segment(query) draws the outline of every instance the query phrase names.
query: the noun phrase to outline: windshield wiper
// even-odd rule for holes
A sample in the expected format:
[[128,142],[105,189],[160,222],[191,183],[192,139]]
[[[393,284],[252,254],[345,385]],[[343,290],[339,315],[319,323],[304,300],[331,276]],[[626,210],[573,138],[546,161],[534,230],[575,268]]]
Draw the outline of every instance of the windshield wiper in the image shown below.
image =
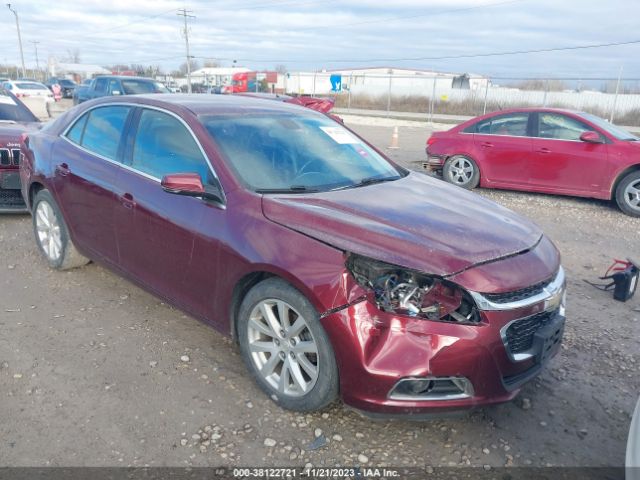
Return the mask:
[[277,194],[280,193],[314,193],[320,191],[317,189],[311,189],[305,186],[299,185],[295,185],[287,188],[262,189],[257,189],[256,192],[259,193]]
[[364,179],[357,183],[358,186],[372,185],[373,184],[386,182],[391,181],[397,180],[401,177],[397,177],[393,176],[395,177],[369,177]]

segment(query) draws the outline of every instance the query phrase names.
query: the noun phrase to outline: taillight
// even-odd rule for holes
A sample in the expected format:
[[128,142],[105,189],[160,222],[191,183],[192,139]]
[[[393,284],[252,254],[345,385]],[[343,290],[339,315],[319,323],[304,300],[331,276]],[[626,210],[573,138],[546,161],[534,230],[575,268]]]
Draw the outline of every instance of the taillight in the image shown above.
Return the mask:
[[427,142],[427,146],[434,144],[436,142],[437,138],[433,136],[432,136],[428,138]]

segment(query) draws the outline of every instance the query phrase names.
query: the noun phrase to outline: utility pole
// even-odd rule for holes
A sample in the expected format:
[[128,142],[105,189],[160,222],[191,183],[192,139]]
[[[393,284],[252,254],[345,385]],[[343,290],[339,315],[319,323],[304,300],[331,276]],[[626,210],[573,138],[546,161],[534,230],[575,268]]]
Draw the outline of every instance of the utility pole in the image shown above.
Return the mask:
[[620,86],[622,76],[623,68],[621,65],[616,83],[615,94],[611,111],[609,121],[611,123],[613,123],[616,108],[617,102]]
[[21,58],[22,74],[23,77],[26,77],[26,72],[24,59],[22,43],[18,16],[17,11],[11,8],[11,3],[6,4],[10,11],[14,14],[15,18],[19,45],[20,54]]
[[190,63],[191,59],[188,34],[188,29],[187,18],[197,18],[193,15],[191,15],[192,11],[187,10],[186,8],[178,9],[179,13],[176,15],[183,16],[184,20],[184,33],[186,49],[186,57],[187,79],[188,93],[192,93],[191,76],[191,65]]
[[38,77],[40,74],[39,61],[38,54],[38,50],[37,45],[41,42],[39,41],[31,40],[30,43],[32,43],[34,46],[35,50],[36,66],[38,74]]

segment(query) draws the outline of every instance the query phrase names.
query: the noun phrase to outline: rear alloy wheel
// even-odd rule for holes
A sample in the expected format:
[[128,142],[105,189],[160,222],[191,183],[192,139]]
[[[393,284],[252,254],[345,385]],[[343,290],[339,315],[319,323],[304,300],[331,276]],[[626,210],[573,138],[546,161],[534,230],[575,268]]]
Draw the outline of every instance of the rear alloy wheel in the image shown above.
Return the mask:
[[67,227],[56,203],[48,190],[40,190],[35,197],[33,207],[33,226],[37,245],[51,267],[60,270],[72,269],[86,264],[90,261],[78,252],[70,239]]
[[281,279],[272,278],[259,283],[247,294],[240,308],[238,323],[238,332],[241,352],[245,362],[262,389],[284,408],[299,411],[310,411],[322,408],[336,399],[338,390],[338,374],[334,354],[329,340],[320,323],[317,312],[302,294]]
[[640,216],[640,171],[635,171],[626,175],[619,183],[616,189],[615,196],[616,202],[621,210],[628,215],[635,216]]
[[471,158],[461,155],[457,155],[448,159],[445,163],[443,169],[443,179],[448,182],[466,189],[473,189],[478,185],[480,176],[479,170],[476,164]]

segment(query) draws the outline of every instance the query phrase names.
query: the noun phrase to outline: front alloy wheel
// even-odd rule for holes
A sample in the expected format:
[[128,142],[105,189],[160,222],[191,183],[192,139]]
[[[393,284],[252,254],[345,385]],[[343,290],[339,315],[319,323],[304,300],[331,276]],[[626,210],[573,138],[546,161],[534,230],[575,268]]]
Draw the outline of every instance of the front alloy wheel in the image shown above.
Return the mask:
[[338,370],[331,342],[320,322],[318,313],[305,296],[281,278],[271,277],[257,284],[246,294],[240,306],[237,321],[237,331],[240,348],[245,363],[261,388],[275,401],[284,408],[297,411],[311,411],[321,409],[335,400],[338,393]]
[[305,394],[313,388],[318,378],[318,348],[305,318],[301,315],[290,305],[282,300],[272,299],[267,299],[262,301],[255,307],[250,316],[248,334],[251,357],[257,369],[267,383],[281,394],[297,397]]
[[616,201],[621,210],[628,215],[635,216],[640,216],[640,171],[633,171],[626,175],[618,184],[615,194]]

